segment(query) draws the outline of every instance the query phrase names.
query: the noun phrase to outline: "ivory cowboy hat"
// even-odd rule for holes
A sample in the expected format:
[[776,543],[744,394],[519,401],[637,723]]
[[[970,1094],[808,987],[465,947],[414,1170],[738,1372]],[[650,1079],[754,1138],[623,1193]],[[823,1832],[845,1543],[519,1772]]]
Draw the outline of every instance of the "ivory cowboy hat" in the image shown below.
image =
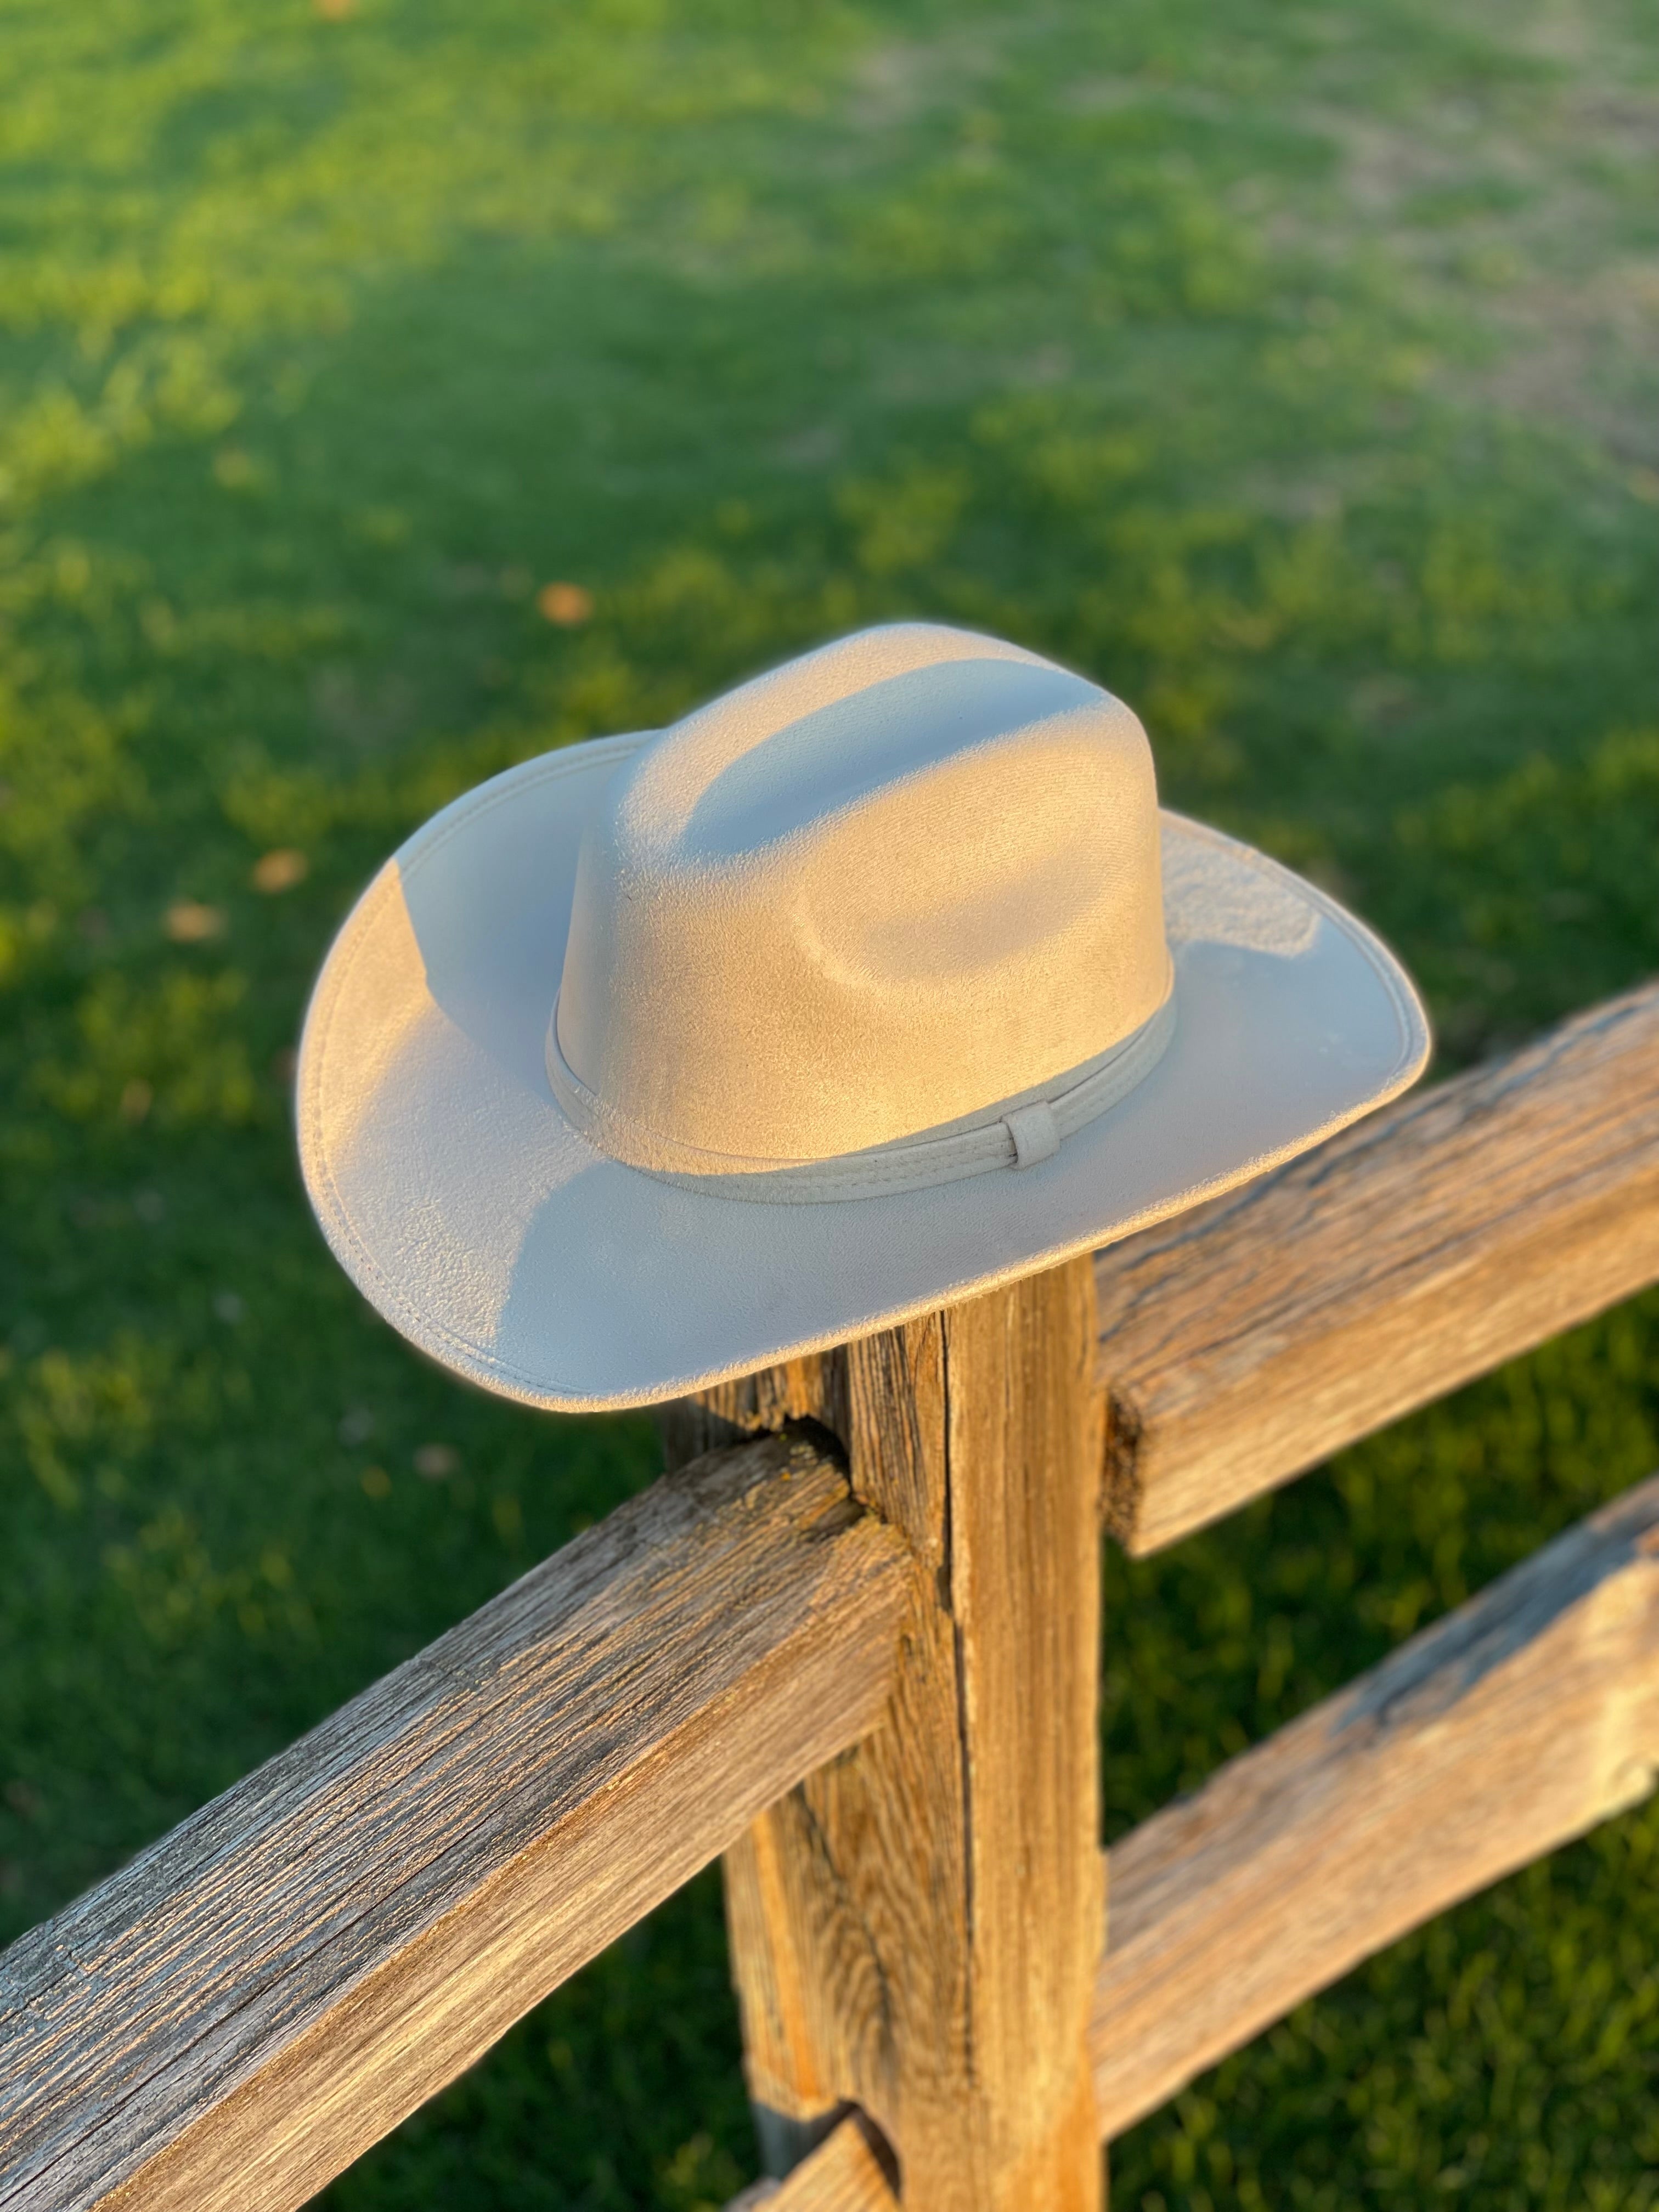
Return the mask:
[[1312,1145],[1404,1089],[1425,1062],[1429,1031],[1410,981],[1379,940],[1329,897],[1251,848],[1158,807],[1152,752],[1136,716],[1100,687],[1010,643],[918,623],[875,629],[809,653],[717,699],[666,731],[587,742],[521,764],[456,800],[412,836],[375,877],[331,949],[307,1018],[299,1068],[300,1147],[307,1189],[332,1248],[368,1299],[421,1349],[483,1387],[544,1407],[586,1410],[651,1402],[869,1331],[1112,1240],[1225,1190]]

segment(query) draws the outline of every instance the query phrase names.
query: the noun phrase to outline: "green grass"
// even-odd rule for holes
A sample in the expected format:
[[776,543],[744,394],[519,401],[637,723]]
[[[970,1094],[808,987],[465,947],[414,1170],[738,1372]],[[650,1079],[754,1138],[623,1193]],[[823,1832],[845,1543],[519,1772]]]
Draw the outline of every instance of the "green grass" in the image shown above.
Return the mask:
[[[283,1060],[328,935],[377,859],[438,803],[501,765],[575,736],[656,722],[764,662],[859,622],[914,611],[990,626],[1099,673],[1144,712],[1169,798],[1260,841],[1344,893],[1395,939],[1427,988],[1452,1065],[1659,967],[1659,735],[1651,617],[1659,567],[1659,11],[1654,2],[1043,0],[1038,6],[727,0],[368,0],[335,20],[296,0],[3,0],[0,22],[0,1147],[7,1209],[0,1295],[0,1935],[41,1917],[650,1477],[649,1425],[538,1419],[453,1387],[372,1317],[326,1258],[296,1185]],[[1117,2147],[1115,2202],[1139,2212],[1459,2203],[1601,2212],[1659,2203],[1659,1814],[1641,1810],[1462,1908],[1306,2006]],[[1649,1297],[1539,1353],[1152,1564],[1109,1563],[1108,1825],[1121,1830],[1659,1462],[1659,1302]],[[752,2170],[714,1883],[707,1876],[565,1989],[327,2195],[337,2212],[685,2211],[717,2203]],[[592,620],[562,629],[534,605],[551,578],[592,591]],[[279,894],[252,886],[260,854],[297,848],[309,873]],[[179,942],[164,918],[187,902],[217,931]]]

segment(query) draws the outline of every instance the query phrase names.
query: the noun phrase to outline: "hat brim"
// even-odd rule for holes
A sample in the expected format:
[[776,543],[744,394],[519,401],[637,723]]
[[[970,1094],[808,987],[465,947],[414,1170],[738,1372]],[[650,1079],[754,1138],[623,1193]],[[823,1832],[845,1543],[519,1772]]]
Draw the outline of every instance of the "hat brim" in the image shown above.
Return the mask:
[[[1376,936],[1316,888],[1221,833],[1165,813],[1165,907],[1176,972],[1174,1040],[1139,1087],[1039,1164],[875,1199],[750,1202],[674,1186],[600,1153],[566,1121],[544,1073],[544,1041],[562,969],[578,846],[612,769],[646,737],[582,744],[520,765],[460,798],[417,831],[384,866],[346,921],[327,957],[307,1017],[298,1072],[299,1148],[307,1190],[334,1253],[374,1307],[434,1360],[486,1389],[544,1408],[587,1412],[653,1403],[879,1328],[1122,1237],[1252,1178],[1342,1127],[1409,1085],[1428,1057],[1428,1026],[1407,976]],[[764,1070],[734,1066],[732,1082],[764,1080]]]

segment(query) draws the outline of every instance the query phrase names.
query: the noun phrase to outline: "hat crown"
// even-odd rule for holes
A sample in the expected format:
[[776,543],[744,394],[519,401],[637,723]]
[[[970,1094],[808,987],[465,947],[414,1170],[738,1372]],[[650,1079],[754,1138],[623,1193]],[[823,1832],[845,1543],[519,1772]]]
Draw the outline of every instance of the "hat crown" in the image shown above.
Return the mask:
[[833,1158],[966,1120],[1089,1062],[1147,1023],[1169,993],[1155,778],[1145,732],[1127,708],[1091,683],[1011,644],[917,623],[861,632],[753,680],[685,718],[620,766],[581,846],[556,1017],[560,1056],[604,1115],[607,1147],[647,1169],[750,1169]]

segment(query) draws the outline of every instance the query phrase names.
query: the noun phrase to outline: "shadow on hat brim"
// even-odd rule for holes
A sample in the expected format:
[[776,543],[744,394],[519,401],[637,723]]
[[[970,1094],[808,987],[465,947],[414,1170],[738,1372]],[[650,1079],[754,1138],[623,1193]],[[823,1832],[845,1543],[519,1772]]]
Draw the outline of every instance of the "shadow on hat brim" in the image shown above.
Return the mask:
[[[455,801],[410,838],[374,880],[331,946],[307,1017],[298,1075],[299,1147],[307,1188],[333,1251],[373,1306],[434,1360],[484,1389],[547,1409],[590,1411],[648,1404],[874,1330],[1123,1237],[1260,1175],[1395,1096],[1420,1073],[1429,1050],[1428,1026],[1408,978],[1375,935],[1314,886],[1215,830],[1164,814],[1165,906],[1176,975],[1175,1038],[1139,1087],[1040,1164],[878,1198],[814,1203],[745,1202],[678,1187],[610,1159],[568,1125],[547,1084],[543,1043],[560,978],[579,840],[613,767],[648,738],[591,741],[513,769]],[[765,1080],[764,1068],[734,1065],[733,1083]]]

